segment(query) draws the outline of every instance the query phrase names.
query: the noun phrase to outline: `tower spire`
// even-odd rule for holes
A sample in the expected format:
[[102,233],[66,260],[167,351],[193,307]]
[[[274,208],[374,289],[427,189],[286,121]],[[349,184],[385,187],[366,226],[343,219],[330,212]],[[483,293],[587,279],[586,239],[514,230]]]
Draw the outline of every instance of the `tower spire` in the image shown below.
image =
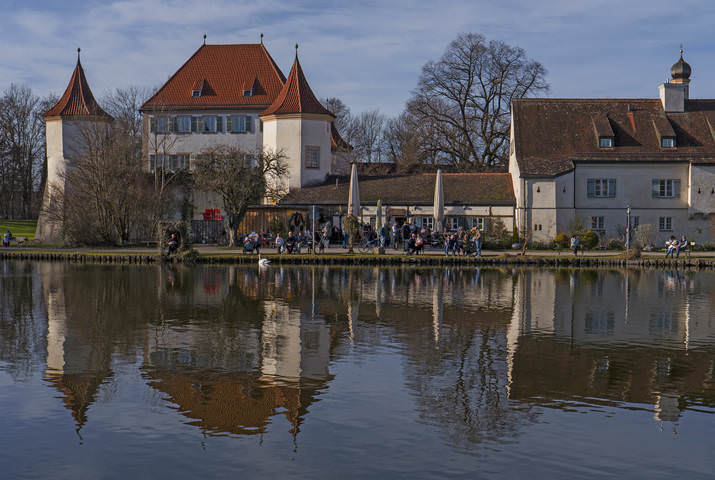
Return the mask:
[[77,62],[80,63],[80,54],[81,48],[79,47],[77,47]]
[[299,46],[297,42],[295,45],[295,58],[297,61],[298,57],[298,48]]
[[263,38],[264,34],[262,33],[260,33],[260,43],[262,46],[263,42]]

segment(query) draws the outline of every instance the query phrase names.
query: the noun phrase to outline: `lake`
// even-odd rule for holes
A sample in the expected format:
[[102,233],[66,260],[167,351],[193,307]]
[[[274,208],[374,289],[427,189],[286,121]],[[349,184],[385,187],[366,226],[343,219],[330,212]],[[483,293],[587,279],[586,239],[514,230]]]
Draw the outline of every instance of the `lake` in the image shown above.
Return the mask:
[[483,268],[366,268],[215,266],[108,266],[0,261],[0,420],[0,477],[5,478],[286,478],[712,478],[715,467],[715,272]]

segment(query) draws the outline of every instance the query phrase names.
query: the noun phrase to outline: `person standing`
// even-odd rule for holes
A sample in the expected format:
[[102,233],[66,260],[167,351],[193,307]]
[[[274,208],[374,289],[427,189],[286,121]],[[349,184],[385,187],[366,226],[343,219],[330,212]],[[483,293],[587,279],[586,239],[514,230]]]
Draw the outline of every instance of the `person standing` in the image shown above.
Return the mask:
[[476,251],[476,255],[477,257],[481,257],[482,240],[482,236],[480,231],[479,228],[475,227],[474,230],[474,243]]
[[574,256],[578,256],[577,255],[579,244],[579,240],[577,236],[576,235],[572,235],[570,241],[570,247],[573,252],[574,252]]
[[275,240],[275,244],[277,249],[277,254],[282,254],[284,249],[284,239],[282,238],[280,233],[278,233]]

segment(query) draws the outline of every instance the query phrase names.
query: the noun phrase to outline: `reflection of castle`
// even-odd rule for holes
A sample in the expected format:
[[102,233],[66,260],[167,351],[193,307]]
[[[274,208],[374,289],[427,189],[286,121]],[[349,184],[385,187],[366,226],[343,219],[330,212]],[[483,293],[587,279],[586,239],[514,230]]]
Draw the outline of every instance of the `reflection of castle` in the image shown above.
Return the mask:
[[715,337],[715,325],[711,313],[715,307],[715,297],[707,296],[710,291],[708,273],[693,279],[678,273],[605,271],[559,272],[527,270],[521,273],[515,289],[515,303],[508,335],[508,353],[510,398],[528,400],[539,398],[562,400],[573,397],[599,398],[635,403],[654,404],[655,419],[675,421],[683,407],[701,397],[715,403],[712,378],[715,367],[712,354],[697,347],[710,345]]
[[310,407],[331,380],[330,363],[352,343],[369,346],[392,345],[404,359],[404,377],[423,419],[447,430],[452,441],[467,444],[514,435],[536,415],[533,405],[558,405],[585,398],[596,403],[643,405],[659,420],[677,421],[682,410],[698,404],[715,406],[713,338],[715,331],[710,313],[715,306],[711,273],[686,277],[659,272],[503,270],[487,269],[348,269],[211,267],[173,270],[140,267],[103,269],[59,264],[37,264],[47,315],[47,378],[81,427],[104,385],[113,375],[113,361],[124,356],[130,363],[141,357],[141,374],[151,387],[165,396],[189,422],[210,434],[246,434],[268,432],[269,426],[296,435]]
[[192,420],[191,424],[211,433],[250,434],[265,432],[272,416],[282,413],[291,424],[290,433],[296,436],[303,418],[316,393],[330,378],[328,367],[330,356],[330,328],[320,319],[277,301],[264,301],[261,306],[263,312],[259,328],[241,329],[239,333],[206,328],[184,328],[168,331],[150,343],[146,352],[143,372],[152,387],[168,395],[168,399],[177,405],[180,412]]
[[46,380],[62,394],[62,400],[66,408],[70,410],[79,430],[86,423],[88,409],[95,400],[100,387],[112,374],[110,366],[112,358],[107,346],[111,339],[101,338],[102,330],[92,327],[100,327],[100,322],[93,323],[91,318],[87,318],[85,310],[77,307],[83,302],[81,289],[73,289],[65,286],[61,273],[61,265],[43,263],[38,265],[40,273],[47,314],[47,343]]

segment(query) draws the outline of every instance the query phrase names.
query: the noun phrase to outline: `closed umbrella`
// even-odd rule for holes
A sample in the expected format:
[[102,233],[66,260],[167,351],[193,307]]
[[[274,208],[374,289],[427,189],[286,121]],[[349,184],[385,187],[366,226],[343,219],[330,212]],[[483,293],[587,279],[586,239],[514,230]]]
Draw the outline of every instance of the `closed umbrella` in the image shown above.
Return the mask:
[[434,205],[433,214],[435,225],[434,231],[440,232],[443,230],[444,216],[444,194],[442,177],[442,173],[441,169],[438,169],[435,182]]
[[352,165],[350,181],[350,187],[348,203],[348,214],[356,217],[360,217],[360,200],[357,169],[356,163],[353,163]]

